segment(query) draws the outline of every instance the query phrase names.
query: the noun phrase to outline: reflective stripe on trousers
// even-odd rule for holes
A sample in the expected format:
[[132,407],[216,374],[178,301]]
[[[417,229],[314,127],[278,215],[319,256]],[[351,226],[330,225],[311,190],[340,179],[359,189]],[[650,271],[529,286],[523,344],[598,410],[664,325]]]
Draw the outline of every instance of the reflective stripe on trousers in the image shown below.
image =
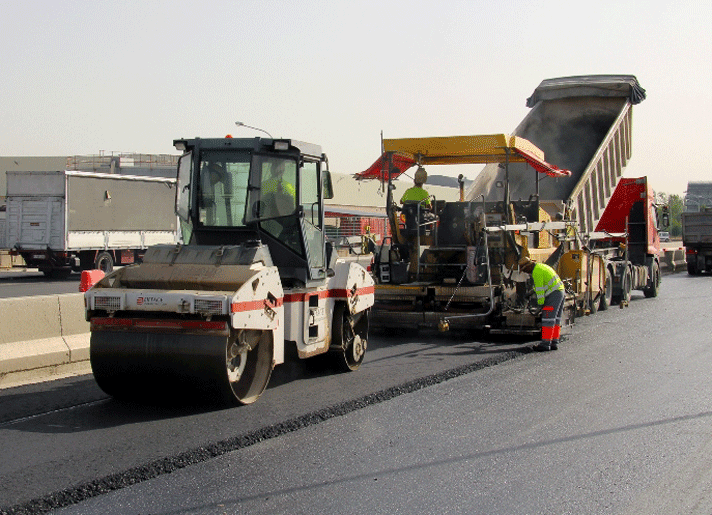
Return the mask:
[[552,327],[561,324],[561,317],[562,317],[565,294],[563,290],[555,290],[548,295],[545,299],[545,303],[542,309],[542,326]]

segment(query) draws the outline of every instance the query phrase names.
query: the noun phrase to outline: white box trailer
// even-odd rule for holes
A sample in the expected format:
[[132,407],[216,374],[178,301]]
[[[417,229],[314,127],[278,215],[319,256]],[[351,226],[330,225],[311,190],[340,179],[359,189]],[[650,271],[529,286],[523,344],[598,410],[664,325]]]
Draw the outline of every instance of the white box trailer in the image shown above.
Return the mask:
[[37,268],[48,276],[67,276],[73,271],[97,268],[109,272],[115,264],[124,265],[140,261],[146,249],[151,245],[176,243],[179,239],[179,226],[174,207],[176,179],[168,178],[71,171],[33,172],[7,171],[5,241],[12,253],[21,255],[29,267]]

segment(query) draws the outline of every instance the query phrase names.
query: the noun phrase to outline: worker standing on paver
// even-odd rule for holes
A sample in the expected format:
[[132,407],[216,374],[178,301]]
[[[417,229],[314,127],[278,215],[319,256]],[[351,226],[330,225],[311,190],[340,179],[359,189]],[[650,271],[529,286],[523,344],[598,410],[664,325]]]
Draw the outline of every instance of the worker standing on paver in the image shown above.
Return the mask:
[[542,307],[542,318],[541,341],[532,348],[536,351],[542,351],[557,350],[560,342],[561,321],[565,297],[565,289],[563,283],[553,268],[543,263],[537,263],[526,257],[522,257],[519,261],[520,271],[531,275],[534,283],[534,292],[536,296],[538,305]]

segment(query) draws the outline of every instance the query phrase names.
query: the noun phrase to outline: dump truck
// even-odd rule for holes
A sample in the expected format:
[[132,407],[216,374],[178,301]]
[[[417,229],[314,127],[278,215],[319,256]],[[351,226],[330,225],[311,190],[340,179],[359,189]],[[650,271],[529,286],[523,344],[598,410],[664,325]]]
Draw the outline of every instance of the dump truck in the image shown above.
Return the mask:
[[689,275],[697,275],[703,272],[712,272],[712,208],[702,206],[698,212],[688,211],[682,213],[682,241],[686,251],[686,258],[687,270]]
[[656,204],[654,192],[646,177],[620,179],[616,188],[593,232],[586,235],[589,250],[605,259],[606,273],[605,290],[598,303],[591,303],[592,310],[600,309],[605,310],[613,303],[626,305],[630,300],[632,290],[642,290],[646,297],[657,297],[661,283],[659,226],[663,225],[662,216]]
[[[513,162],[529,166],[531,174],[558,177],[565,181],[571,172],[549,164],[541,150],[523,138],[502,134],[382,140],[384,152],[370,168],[356,175],[357,179],[377,178],[388,183],[386,205],[392,236],[376,250],[373,267],[376,281],[373,326],[484,329],[492,333],[536,334],[540,329],[541,315],[526,295],[527,277],[519,273],[518,260],[524,256],[553,264],[570,287],[565,305],[565,318],[570,325],[576,313],[586,308],[582,303],[591,298],[597,299],[603,286],[601,258],[594,256],[590,259],[582,259],[572,232],[576,224],[559,217],[552,217],[539,206],[537,191],[533,190],[527,199],[511,200],[507,169]],[[433,197],[424,202],[396,204],[393,197],[393,179],[415,165],[471,164],[499,163],[504,170],[503,197],[497,200],[473,199],[467,201],[445,202]]]
[[[541,82],[526,102],[531,109],[512,134],[530,141],[546,155],[547,161],[571,172],[571,176],[564,179],[553,177],[535,178],[522,163],[512,163],[507,170],[512,199],[527,198],[535,189],[539,197],[539,205],[550,214],[565,213],[567,217],[577,222],[577,229],[580,234],[593,232],[632,154],[632,107],[644,101],[646,94],[634,75],[588,75],[547,79]],[[485,166],[465,193],[467,200],[483,196],[488,200],[502,199],[501,188],[505,181],[505,170],[494,163]]]
[[151,391],[170,397],[181,384],[190,392],[245,405],[256,401],[265,390],[274,367],[293,355],[303,359],[324,355],[323,363],[349,371],[360,368],[368,343],[369,315],[374,295],[372,278],[360,264],[339,259],[324,234],[324,199],[333,196],[327,157],[319,146],[290,139],[235,138],[175,139],[174,146],[185,154],[179,160],[175,206],[182,225],[185,244],[154,246],[148,249],[141,264],[124,267],[104,277],[86,292],[86,319],[91,323],[90,358],[95,381],[108,394],[116,397],[141,398]]
[[174,209],[176,178],[138,176],[72,171],[36,172],[7,171],[6,243],[14,255],[21,255],[27,267],[36,268],[50,277],[67,277],[71,272],[96,268],[109,273],[115,265],[124,265],[140,262],[146,249],[154,244],[175,243],[179,240],[179,224]]

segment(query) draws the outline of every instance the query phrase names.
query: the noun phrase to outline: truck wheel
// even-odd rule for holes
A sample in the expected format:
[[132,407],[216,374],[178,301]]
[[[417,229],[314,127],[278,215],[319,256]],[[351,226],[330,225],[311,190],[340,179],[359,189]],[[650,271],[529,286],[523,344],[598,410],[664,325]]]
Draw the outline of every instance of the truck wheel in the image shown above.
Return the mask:
[[604,290],[601,295],[598,307],[599,311],[603,311],[607,310],[612,303],[612,295],[613,291],[612,280],[612,275],[611,270],[607,267],[605,274],[605,281]]
[[114,265],[114,261],[110,253],[105,251],[99,253],[96,257],[94,264],[95,269],[101,270],[107,274],[113,270]]
[[626,269],[623,276],[621,286],[621,298],[620,302],[623,303],[628,304],[631,298],[632,284],[632,280],[631,273],[630,269]]
[[42,271],[45,276],[52,279],[67,279],[71,275],[72,271],[71,269],[52,269],[50,270],[44,270]]
[[687,270],[688,274],[692,276],[697,275],[699,273],[695,264],[689,263],[687,265]]
[[363,361],[367,345],[369,318],[369,311],[367,310],[352,316],[343,303],[337,303],[333,312],[332,342],[330,348],[335,358],[336,365],[343,371],[354,371],[358,369]]
[[652,298],[657,297],[661,280],[660,275],[658,263],[654,263],[652,269],[651,273],[652,275],[651,280],[651,284],[645,287],[643,291],[646,298]]

